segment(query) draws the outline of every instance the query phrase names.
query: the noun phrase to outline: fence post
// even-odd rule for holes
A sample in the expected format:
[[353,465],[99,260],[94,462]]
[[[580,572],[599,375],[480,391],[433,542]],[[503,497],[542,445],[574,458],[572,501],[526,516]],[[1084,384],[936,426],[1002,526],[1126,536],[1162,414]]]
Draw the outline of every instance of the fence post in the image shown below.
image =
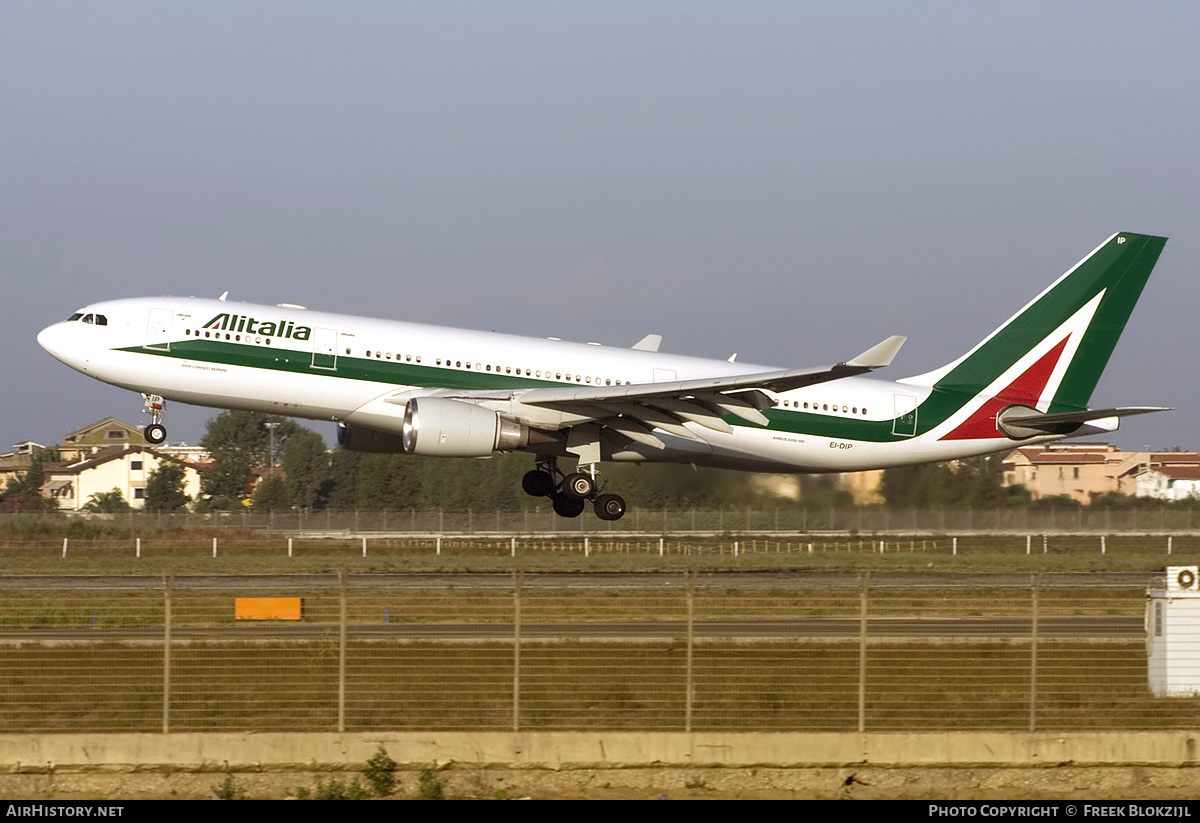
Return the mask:
[[1035,732],[1036,726],[1038,655],[1039,593],[1042,574],[1038,572],[1033,579],[1031,602],[1031,646],[1029,732]]
[[337,728],[338,732],[345,732],[346,663],[347,651],[346,645],[347,637],[347,588],[344,570],[339,572],[339,638]]
[[164,734],[169,733],[170,726],[169,708],[170,704],[171,644],[171,605],[173,585],[173,574],[164,574],[164,639],[163,662],[163,695],[162,718],[162,730]]
[[141,554],[140,550],[141,548],[141,541],[139,536],[136,540],[136,549],[135,553],[137,558],[140,558]]
[[63,541],[62,558],[65,559],[67,555],[68,543],[68,538],[64,538]]
[[215,558],[217,557],[217,539],[218,538],[214,537],[212,543],[213,543],[212,548],[212,557]]
[[858,697],[858,729],[860,733],[865,732],[866,673],[867,653],[867,631],[868,593],[870,577],[870,570],[862,572],[860,600],[859,672]]
[[364,535],[361,539],[362,543],[362,557],[366,558],[367,554],[367,539]]
[[521,641],[521,617],[523,574],[523,570],[514,570],[514,623],[513,682],[513,731],[520,731],[520,663]]
[[695,569],[689,569],[687,573],[687,597],[686,657],[685,692],[685,732],[692,732],[693,695],[693,664],[694,642],[694,605]]

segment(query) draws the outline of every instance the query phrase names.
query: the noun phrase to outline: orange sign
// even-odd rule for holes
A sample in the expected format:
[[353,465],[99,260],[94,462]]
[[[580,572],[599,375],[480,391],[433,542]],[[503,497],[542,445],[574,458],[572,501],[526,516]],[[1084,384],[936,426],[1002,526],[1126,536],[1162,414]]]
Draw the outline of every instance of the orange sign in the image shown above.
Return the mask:
[[301,620],[302,598],[235,598],[235,620]]

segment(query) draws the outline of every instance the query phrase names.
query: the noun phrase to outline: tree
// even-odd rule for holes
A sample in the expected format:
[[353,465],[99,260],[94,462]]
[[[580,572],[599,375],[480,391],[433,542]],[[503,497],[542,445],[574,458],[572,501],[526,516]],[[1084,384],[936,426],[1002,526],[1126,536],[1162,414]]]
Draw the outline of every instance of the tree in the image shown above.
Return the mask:
[[163,460],[149,476],[145,491],[145,507],[147,511],[164,512],[175,511],[184,507],[191,501],[184,489],[185,471],[183,464],[170,460]]
[[21,474],[9,479],[4,490],[0,495],[0,501],[19,503],[15,508],[31,508],[39,505],[32,499],[38,497],[44,465],[61,460],[59,449],[53,447],[33,451],[29,469]]
[[288,484],[283,478],[276,476],[267,476],[260,481],[254,491],[253,503],[255,510],[268,511],[275,511],[288,509],[292,504],[292,499],[288,489]]
[[202,487],[206,495],[237,500],[244,496],[252,472],[266,472],[271,461],[271,446],[273,440],[276,455],[280,454],[288,438],[302,427],[286,418],[245,411],[226,411],[209,421],[206,432],[200,443],[213,456],[213,462],[202,478]]
[[128,511],[130,507],[117,487],[107,492],[99,492],[91,494],[83,508],[88,511],[103,513],[114,513]]
[[1012,497],[1001,485],[1000,456],[994,455],[956,461],[890,468],[884,471],[880,490],[888,505],[895,507],[920,507],[935,506],[964,507],[988,507],[1001,505]]
[[288,490],[293,503],[303,508],[313,508],[317,505],[322,487],[330,477],[330,460],[323,437],[307,428],[299,428],[289,437],[283,450],[281,463],[287,479]]
[[331,454],[330,489],[327,501],[328,507],[339,510],[352,510],[358,507],[358,480],[360,464],[365,455],[336,447]]

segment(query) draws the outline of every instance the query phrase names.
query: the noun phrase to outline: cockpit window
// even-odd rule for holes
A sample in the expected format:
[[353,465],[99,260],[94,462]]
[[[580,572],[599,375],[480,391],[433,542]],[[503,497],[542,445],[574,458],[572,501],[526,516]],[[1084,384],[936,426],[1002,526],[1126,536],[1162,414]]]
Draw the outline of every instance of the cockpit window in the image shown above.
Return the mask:
[[92,324],[94,321],[94,314],[88,314],[83,317],[82,322],[86,324]]
[[98,325],[104,326],[108,324],[107,318],[105,315],[97,314],[95,316],[95,324]]
[[83,316],[83,312],[76,312],[71,315],[66,322],[72,322],[80,320]]

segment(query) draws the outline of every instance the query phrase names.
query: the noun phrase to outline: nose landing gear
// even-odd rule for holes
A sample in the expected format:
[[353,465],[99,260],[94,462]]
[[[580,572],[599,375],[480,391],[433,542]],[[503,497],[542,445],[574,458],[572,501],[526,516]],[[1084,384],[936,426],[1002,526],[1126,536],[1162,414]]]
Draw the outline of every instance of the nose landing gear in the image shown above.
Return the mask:
[[145,411],[151,415],[151,423],[143,428],[143,437],[151,444],[158,445],[166,441],[167,433],[166,428],[161,422],[166,401],[160,395],[142,393]]
[[549,497],[553,509],[559,516],[573,518],[581,515],[588,501],[592,501],[594,513],[600,520],[613,521],[622,518],[626,509],[625,501],[617,494],[599,494],[594,464],[588,472],[575,472],[565,476],[559,471],[554,457],[538,457],[535,469],[525,474],[522,480],[522,488],[527,494],[537,497]]

